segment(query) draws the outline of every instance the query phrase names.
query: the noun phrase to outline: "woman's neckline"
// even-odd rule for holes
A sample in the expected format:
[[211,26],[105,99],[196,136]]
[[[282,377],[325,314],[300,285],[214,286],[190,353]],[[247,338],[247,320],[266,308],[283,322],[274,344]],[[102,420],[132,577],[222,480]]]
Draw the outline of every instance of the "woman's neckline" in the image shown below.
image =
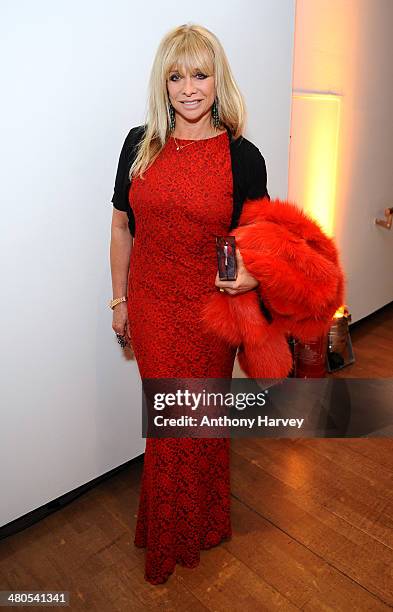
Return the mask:
[[176,138],[176,141],[184,142],[195,141],[202,141],[211,140],[219,137],[225,134],[227,134],[227,131],[225,130],[219,134],[206,138],[196,139],[187,139],[175,137],[172,134],[172,139]]

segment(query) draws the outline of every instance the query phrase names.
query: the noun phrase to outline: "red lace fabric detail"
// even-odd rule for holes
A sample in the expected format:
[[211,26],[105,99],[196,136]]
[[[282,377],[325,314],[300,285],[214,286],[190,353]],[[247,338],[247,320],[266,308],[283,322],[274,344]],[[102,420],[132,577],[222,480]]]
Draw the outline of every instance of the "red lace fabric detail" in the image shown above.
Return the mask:
[[[233,186],[228,136],[226,132],[212,138],[195,142],[177,152],[174,140],[170,138],[159,156],[145,174],[144,180],[133,178],[129,198],[135,216],[136,230],[130,263],[128,312],[132,342],[141,378],[231,378],[236,349],[202,329],[199,319],[201,306],[216,289],[214,285],[217,268],[214,236],[228,233],[233,207]],[[165,582],[178,564],[191,568],[200,562],[200,550],[215,546],[232,535],[230,515],[230,438],[147,438],[134,545],[146,548],[145,579],[154,585]],[[176,139],[183,145],[189,141]]]

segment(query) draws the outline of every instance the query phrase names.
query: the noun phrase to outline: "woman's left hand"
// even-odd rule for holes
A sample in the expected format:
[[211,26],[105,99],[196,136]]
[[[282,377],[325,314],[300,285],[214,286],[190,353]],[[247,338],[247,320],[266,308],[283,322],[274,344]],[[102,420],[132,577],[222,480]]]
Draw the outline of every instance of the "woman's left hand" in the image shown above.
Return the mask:
[[225,292],[231,295],[235,295],[244,293],[257,287],[259,281],[251,274],[250,274],[245,266],[240,252],[238,248],[236,248],[237,272],[237,277],[235,281],[220,280],[218,271],[216,276],[215,283],[215,287],[225,289]]

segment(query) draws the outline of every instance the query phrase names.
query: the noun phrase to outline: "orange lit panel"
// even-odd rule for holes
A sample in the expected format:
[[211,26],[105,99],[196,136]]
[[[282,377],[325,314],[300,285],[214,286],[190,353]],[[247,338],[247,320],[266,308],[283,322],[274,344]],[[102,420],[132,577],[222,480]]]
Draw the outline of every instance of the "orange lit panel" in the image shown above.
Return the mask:
[[289,198],[299,205],[319,223],[328,235],[333,235],[334,231],[337,163],[340,117],[341,97],[337,95],[312,93],[294,93],[292,113],[289,184]]

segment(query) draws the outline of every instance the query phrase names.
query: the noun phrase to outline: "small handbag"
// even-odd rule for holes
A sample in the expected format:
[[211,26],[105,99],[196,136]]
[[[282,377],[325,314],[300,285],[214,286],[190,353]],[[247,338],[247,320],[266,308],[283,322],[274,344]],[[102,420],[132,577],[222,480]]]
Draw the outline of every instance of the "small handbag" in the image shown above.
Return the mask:
[[235,236],[216,236],[216,248],[218,264],[219,280],[236,280],[237,276],[237,270],[236,249]]

